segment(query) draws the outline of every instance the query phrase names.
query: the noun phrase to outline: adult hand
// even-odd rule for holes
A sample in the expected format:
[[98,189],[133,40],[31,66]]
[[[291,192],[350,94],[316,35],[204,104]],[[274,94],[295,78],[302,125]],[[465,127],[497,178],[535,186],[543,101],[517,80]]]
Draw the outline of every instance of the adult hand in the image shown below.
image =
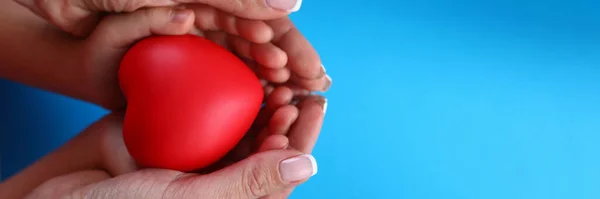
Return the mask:
[[310,43],[295,26],[288,16],[280,19],[265,21],[272,29],[274,33],[273,38],[270,43],[254,43],[234,38],[231,45],[236,48],[233,51],[238,53],[238,55],[244,58],[250,59],[248,65],[256,68],[258,75],[276,85],[283,84],[296,87],[310,91],[318,91],[325,92],[330,88],[332,81],[325,69],[317,52]]
[[57,198],[62,197],[75,198],[184,198],[287,198],[293,187],[304,182],[317,172],[314,158],[309,155],[316,141],[323,121],[326,102],[324,98],[319,96],[304,96],[296,105],[292,104],[294,91],[285,87],[277,87],[269,97],[255,124],[247,135],[231,153],[211,168],[207,168],[197,173],[184,173],[176,171],[159,169],[139,169],[126,151],[121,135],[122,119],[118,114],[110,115],[90,127],[84,135],[90,137],[99,137],[88,134],[93,133],[102,134],[99,139],[87,139],[91,144],[78,144],[85,146],[93,145],[100,146],[99,150],[101,155],[89,154],[93,157],[102,157],[102,170],[91,170],[78,171],[49,180],[30,193],[28,198]]
[[[178,35],[190,33],[200,34],[228,48],[242,57],[247,58],[249,65],[254,67],[259,75],[266,80],[277,83],[293,82],[296,86],[310,91],[319,90],[326,90],[331,82],[321,65],[318,54],[287,18],[271,21],[250,20],[236,17],[206,5],[195,4],[188,5],[186,9],[179,9],[164,7],[138,10],[134,12],[111,15],[105,17],[90,36],[83,41],[81,50],[76,50],[79,54],[71,56],[82,59],[79,64],[87,71],[83,75],[86,82],[82,82],[87,88],[89,98],[94,103],[113,110],[124,108],[125,100],[119,87],[117,73],[121,60],[131,45],[140,39],[154,34],[167,35]],[[269,42],[258,44],[262,41],[269,40],[271,36],[277,38],[273,43]],[[274,89],[270,86],[266,88],[268,93]]]
[[35,13],[61,28],[65,31],[80,36],[84,36],[91,32],[101,18],[104,12],[112,13],[131,12],[143,8],[152,7],[173,6],[185,3],[197,3],[206,4],[232,14],[236,16],[250,19],[265,20],[278,19],[298,10],[302,4],[302,0],[15,0],[19,3],[28,8]]

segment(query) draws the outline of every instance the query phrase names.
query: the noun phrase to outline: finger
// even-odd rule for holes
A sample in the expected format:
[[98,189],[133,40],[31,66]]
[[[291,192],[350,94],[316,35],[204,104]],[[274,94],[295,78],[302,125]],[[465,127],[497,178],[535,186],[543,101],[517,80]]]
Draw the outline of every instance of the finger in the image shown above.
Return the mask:
[[265,107],[262,109],[253,126],[256,129],[261,130],[267,125],[271,118],[274,112],[280,107],[290,103],[293,98],[293,94],[292,90],[286,87],[278,87],[273,89],[266,99]]
[[[229,153],[226,156],[216,163],[209,166],[197,172],[204,174],[210,173],[221,169],[225,167],[235,163],[251,155],[253,151],[252,149],[257,147],[252,146],[256,143],[256,138],[249,137],[247,136]],[[289,141],[287,137],[283,135],[271,135],[266,137],[262,143],[258,146],[258,150],[255,152],[261,152],[269,150],[286,149],[289,145]]]
[[289,146],[289,141],[287,137],[283,135],[272,135],[268,137],[267,137],[262,144],[258,150],[258,152],[263,152],[271,150],[285,149]]
[[183,3],[199,3],[206,4],[232,14],[239,17],[257,20],[268,20],[277,19],[286,16],[291,13],[299,10],[302,4],[302,0],[175,0],[176,2]]
[[290,73],[289,69],[284,67],[287,60],[287,54],[279,48],[270,43],[259,44],[253,43],[236,36],[230,35],[228,41],[232,51],[247,60],[252,60],[252,67],[258,76],[268,81],[276,83],[282,83],[287,82],[290,78],[291,73]]
[[268,84],[264,87],[267,98],[264,99],[268,99],[268,95],[269,97],[271,93],[267,93],[267,91],[268,91],[272,92],[275,88],[280,87],[286,87],[286,88],[291,90],[292,92],[292,100],[288,103],[294,105],[296,105],[295,104],[311,94],[311,92],[303,88],[293,84],[289,83],[286,83],[282,84]]
[[324,118],[325,113],[327,108],[327,102],[325,98],[321,96],[314,95],[306,98],[297,105],[300,111],[297,119],[291,128],[289,134],[288,132],[288,137],[290,141],[290,145],[293,149],[298,150],[304,153],[311,153],[317,140],[320,133]]
[[273,44],[269,42],[270,43],[256,44],[252,44],[250,48],[250,53],[253,59],[258,63],[265,67],[272,69],[280,69],[284,67],[288,61],[286,52],[285,52]]
[[267,68],[274,69],[279,69],[284,68],[288,60],[286,52],[281,49],[270,42],[266,43],[253,43],[244,38],[238,37],[234,35],[230,35],[229,41],[235,52],[239,55],[245,58],[252,59],[261,65]]
[[117,176],[132,172],[137,171],[139,168],[135,161],[131,156],[128,151],[123,139],[123,128],[124,114],[120,112],[110,114],[105,120],[107,121],[103,124],[103,128],[105,136],[100,140],[103,158],[103,167],[107,172],[113,176]]
[[[130,47],[138,41],[146,37],[154,34],[163,35],[183,35],[190,31],[193,25],[193,12],[187,10],[168,8],[155,8],[151,9],[146,9],[131,13],[125,14],[117,14],[106,17],[89,38],[86,44],[91,56],[89,60],[99,66],[107,66],[90,68],[87,72],[93,78],[89,78],[90,84],[98,88],[102,88],[107,90],[95,92],[104,94],[110,93],[109,97],[101,96],[97,98],[106,99],[107,102],[118,102],[119,105],[124,106],[125,102],[119,86],[118,76],[118,68],[123,57]],[[99,82],[112,82],[108,84],[95,85]],[[93,74],[110,74],[107,76],[99,76]],[[123,108],[121,107],[110,107],[113,108]],[[105,71],[113,71],[108,73]]]
[[192,197],[204,196],[204,198],[259,198],[271,194],[278,193],[286,188],[295,186],[305,181],[317,172],[317,165],[313,156],[309,155],[305,155],[296,151],[286,150],[272,150],[255,154],[244,160],[218,171],[202,176],[190,179],[193,181],[190,186],[185,187],[186,193]]
[[290,103],[294,96],[294,94],[293,90],[288,87],[283,86],[279,86],[274,89],[272,93],[268,97],[266,103],[266,107],[271,113],[271,114],[281,107]]
[[231,45],[232,49],[237,55],[242,57],[246,59],[249,59],[254,61],[251,52],[250,48],[251,50],[252,43],[240,37],[235,36],[231,35],[228,35],[227,38],[228,43]]
[[298,110],[295,106],[291,105],[286,105],[276,110],[273,114],[271,118],[266,127],[262,129],[256,140],[257,148],[261,147],[267,138],[272,135],[286,135],[288,131],[294,122],[298,117]]
[[30,9],[32,12],[56,25],[65,31],[78,36],[86,36],[94,29],[101,17],[101,14],[107,12],[115,13],[124,12],[131,12],[139,9],[143,7],[157,7],[174,5],[176,3],[171,0],[136,0],[132,1],[128,0],[15,0],[20,4]]
[[211,6],[200,4],[190,4],[185,6],[186,8],[194,11],[195,15],[195,27],[202,31],[222,31],[228,34],[240,37],[250,42],[261,43],[265,43],[271,41],[274,34],[270,26],[263,21],[255,20],[251,20],[234,16],[234,15],[219,10]]
[[288,131],[294,122],[298,118],[299,114],[298,110],[295,106],[291,105],[286,105],[276,110],[271,119],[268,126],[267,125],[268,132],[269,134],[286,135]]
[[298,84],[312,91],[321,91],[325,92],[329,89],[331,82],[331,78],[328,77],[317,52],[306,38],[299,31],[288,17],[270,21],[267,22],[275,32],[274,44],[287,53],[288,58],[287,67],[289,67],[293,74],[291,78]]
[[277,69],[269,68],[263,66],[259,66],[258,65],[257,70],[258,75],[266,80],[270,81],[274,83],[284,83],[290,79],[291,73],[289,69],[287,68],[281,68]]
[[230,51],[232,51],[232,47],[231,45],[228,41],[228,34],[224,32],[218,31],[202,31],[202,34],[199,35],[216,43],[221,46]]
[[[277,47],[270,43],[260,44],[252,43],[234,35],[230,35],[223,32],[211,31],[204,31],[203,36],[213,41],[238,55],[248,67],[252,69],[258,76],[267,81],[278,83],[284,83],[290,79],[290,73],[289,69],[276,66],[279,65],[283,66],[287,60],[286,54]],[[269,91],[265,92],[266,96],[269,96]]]

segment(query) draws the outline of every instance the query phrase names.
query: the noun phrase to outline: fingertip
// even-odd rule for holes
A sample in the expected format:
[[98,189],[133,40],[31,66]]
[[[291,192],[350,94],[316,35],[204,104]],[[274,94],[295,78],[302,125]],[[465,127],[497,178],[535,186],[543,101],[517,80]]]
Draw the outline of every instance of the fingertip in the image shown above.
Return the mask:
[[288,129],[297,118],[299,113],[299,111],[297,107],[293,105],[284,105],[276,110],[273,115],[270,124],[269,122],[269,127],[271,130],[271,134],[285,134],[286,129]]
[[276,135],[270,135],[265,139],[261,145],[258,150],[259,153],[271,150],[287,149],[289,145],[289,140],[286,136],[282,135],[274,134]]
[[274,83],[283,83],[287,82],[290,78],[291,74],[290,70],[286,68],[275,69],[269,68],[266,67],[261,65],[260,67],[259,65],[258,71],[259,75],[265,79]]
[[236,28],[239,36],[249,41],[260,44],[269,42],[274,38],[274,33],[272,29],[266,22],[257,20],[252,20],[240,18],[236,18]]
[[278,108],[285,105],[290,103],[292,99],[294,94],[292,90],[289,88],[284,86],[280,86],[280,87],[275,88],[269,97],[267,103],[268,108],[269,108],[274,111]]
[[279,69],[285,67],[288,61],[288,57],[285,51],[271,43],[265,43],[261,44],[252,44],[250,47],[250,51],[252,58],[262,65],[268,68],[275,69]]

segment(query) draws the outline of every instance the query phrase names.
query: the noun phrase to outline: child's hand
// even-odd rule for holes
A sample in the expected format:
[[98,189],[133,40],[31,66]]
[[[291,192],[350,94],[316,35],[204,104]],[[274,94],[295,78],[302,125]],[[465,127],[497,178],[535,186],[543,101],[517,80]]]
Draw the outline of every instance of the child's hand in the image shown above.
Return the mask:
[[[44,198],[200,198],[286,198],[298,184],[303,183],[316,172],[315,165],[300,164],[309,168],[295,167],[282,170],[279,164],[282,160],[302,154],[311,154],[321,131],[327,106],[326,99],[317,95],[306,96],[296,93],[286,87],[278,87],[267,99],[253,126],[235,148],[226,156],[212,166],[193,173],[184,173],[167,170],[140,168],[131,157],[127,150],[122,137],[123,113],[112,113],[94,123],[66,144],[0,184],[0,198],[27,198],[31,199]],[[301,100],[296,104],[290,104],[295,98]]]
[[[133,44],[140,39],[154,34],[161,35],[181,35],[190,33],[201,34],[193,27],[199,27],[201,31],[211,31],[227,33],[228,37],[238,37],[245,41],[262,42],[269,41],[273,34],[272,29],[265,22],[242,19],[222,12],[206,12],[213,8],[203,5],[198,5],[190,9],[160,8],[144,9],[129,13],[110,15],[104,18],[91,35],[81,43],[80,55],[73,55],[74,58],[80,58],[80,64],[85,70],[85,82],[81,82],[87,86],[94,103],[110,109],[119,109],[124,107],[125,102],[119,87],[117,74],[120,63],[124,55]],[[221,44],[222,41],[215,41]]]
[[[242,57],[247,59],[247,63],[256,70],[259,76],[264,79],[277,84],[286,83],[290,86],[311,91],[326,91],[331,82],[322,67],[318,54],[311,45],[295,27],[288,18],[270,21],[249,20],[237,17],[206,5],[199,4],[187,5],[186,10],[166,8],[150,9],[145,9],[130,13],[111,15],[105,17],[92,34],[84,41],[82,55],[74,56],[82,58],[81,64],[86,70],[85,77],[87,84],[91,85],[90,94],[95,103],[110,109],[119,109],[124,107],[125,101],[119,88],[117,74],[120,61],[131,45],[140,39],[153,34],[166,35],[178,35],[190,33],[202,35],[228,48]],[[272,91],[272,85],[268,85],[267,92]]]

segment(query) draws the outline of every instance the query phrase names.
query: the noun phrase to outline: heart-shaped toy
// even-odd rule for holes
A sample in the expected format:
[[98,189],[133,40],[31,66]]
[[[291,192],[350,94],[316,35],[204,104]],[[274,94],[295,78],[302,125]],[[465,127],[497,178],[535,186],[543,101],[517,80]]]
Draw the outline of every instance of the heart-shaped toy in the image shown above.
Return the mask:
[[189,35],[179,36],[153,36],[142,40],[133,46],[125,55],[120,65],[119,74],[120,87],[127,101],[123,130],[123,138],[128,151],[140,166],[185,171],[192,171],[211,165],[223,157],[235,147],[252,125],[261,107],[264,95],[260,81],[250,68],[232,53],[213,42],[198,36]]

